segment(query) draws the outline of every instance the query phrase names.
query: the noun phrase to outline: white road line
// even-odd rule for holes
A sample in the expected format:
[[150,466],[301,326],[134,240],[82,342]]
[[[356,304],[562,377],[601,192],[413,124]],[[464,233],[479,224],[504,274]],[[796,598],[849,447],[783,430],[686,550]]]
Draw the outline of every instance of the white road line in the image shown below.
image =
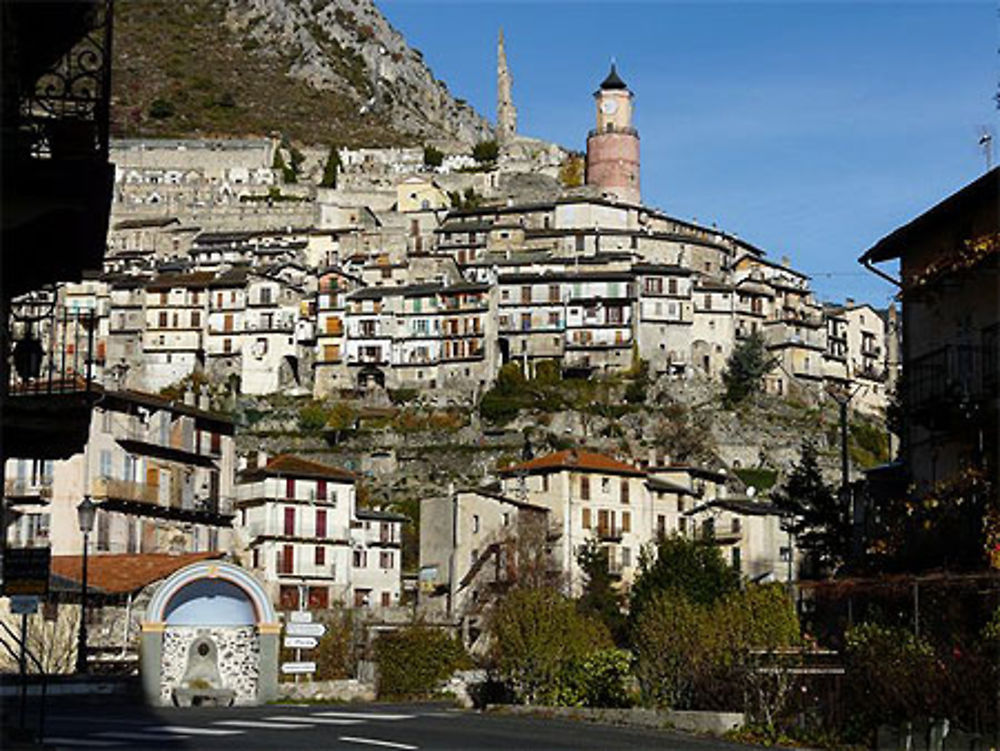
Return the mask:
[[316,727],[312,724],[302,723],[274,722],[251,720],[223,720],[212,723],[215,725],[264,729],[278,729],[282,730],[293,729],[303,729]]
[[212,728],[181,726],[171,725],[169,726],[161,726],[149,727],[147,730],[165,733],[174,733],[188,735],[220,736],[237,735],[242,734],[246,731],[240,730],[229,730]]
[[363,721],[356,719],[330,718],[311,715],[279,715],[265,717],[264,719],[270,721],[305,722],[329,725],[352,725],[359,724]]
[[43,742],[47,745],[78,747],[114,747],[122,745],[121,743],[108,740],[96,740],[77,738],[53,737],[45,737]]
[[343,742],[372,745],[389,748],[400,749],[404,751],[416,751],[418,746],[407,744],[368,738],[345,736],[340,736],[339,740]]
[[162,733],[138,732],[114,731],[94,733],[94,737],[122,740],[161,741],[175,741],[182,740],[188,736],[178,734]]
[[374,720],[398,720],[413,719],[416,715],[404,714],[373,713],[357,713],[328,711],[314,713],[314,716],[323,717],[333,717],[349,719]]

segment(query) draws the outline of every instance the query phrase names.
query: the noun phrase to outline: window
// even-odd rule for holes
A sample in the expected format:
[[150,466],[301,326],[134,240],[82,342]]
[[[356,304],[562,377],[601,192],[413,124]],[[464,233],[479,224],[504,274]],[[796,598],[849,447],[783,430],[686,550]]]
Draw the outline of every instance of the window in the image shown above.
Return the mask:
[[622,532],[631,532],[631,514],[627,511],[623,511],[621,520],[622,526]]
[[278,564],[278,574],[291,574],[294,570],[294,548],[290,543],[282,546]]
[[370,589],[356,589],[354,592],[354,604],[355,608],[366,607],[370,604]]
[[668,281],[668,293],[672,295],[677,294],[677,280],[671,277]]
[[712,301],[711,294],[704,294],[704,304],[705,310],[712,310]]
[[741,551],[739,547],[734,547],[731,552],[731,557],[732,565],[733,569],[737,572],[741,572]]
[[319,545],[315,546],[314,553],[314,561],[315,565],[320,566],[325,565],[325,546]]
[[665,537],[666,533],[666,519],[664,515],[657,515],[657,537]]
[[252,568],[257,569],[260,565],[260,549],[255,546],[252,550]]
[[367,568],[367,550],[353,550],[352,564],[356,568]]
[[316,528],[316,537],[323,538],[327,536],[327,513],[325,509],[317,509],[316,514],[316,520],[315,524]]
[[227,354],[232,353],[232,340],[228,338],[223,339],[223,352]]
[[473,515],[472,522],[472,530],[473,534],[478,534],[480,530],[480,519],[479,515]]
[[197,328],[201,326],[200,316],[200,312],[194,310],[191,314],[191,328]]
[[112,460],[111,451],[108,449],[101,449],[100,454],[100,465],[99,476],[105,478],[110,478],[112,475]]
[[606,477],[601,477],[601,490],[602,494],[608,494],[610,490],[610,479]]
[[580,494],[582,500],[590,500],[590,484],[589,477],[583,476],[580,480]]
[[631,557],[631,549],[627,547],[623,547],[621,550],[621,564],[623,568],[628,568],[632,566]]
[[531,286],[527,285],[521,287],[521,303],[530,303],[532,299]]
[[295,532],[295,509],[292,507],[285,507],[284,512],[284,534],[287,536],[294,536]]
[[308,587],[308,608],[312,610],[322,610],[329,608],[329,589],[326,587]]
[[590,529],[592,525],[591,512],[591,508],[582,508],[582,525],[583,529]]
[[391,604],[391,593],[386,591],[387,592],[382,592],[381,597],[381,603],[382,607],[389,607]]
[[286,487],[285,498],[291,499],[295,497],[295,482],[294,478],[286,478]]
[[531,329],[531,313],[521,313],[521,329],[526,331]]
[[549,285],[548,292],[548,298],[550,302],[559,302],[560,298],[560,289],[559,285]]
[[159,312],[158,324],[160,328],[166,328],[168,324],[168,314],[165,312]]
[[393,561],[394,557],[392,551],[385,551],[380,553],[379,558],[379,562],[380,568],[385,569],[391,569],[393,566]]
[[286,611],[297,610],[299,606],[299,593],[298,586],[290,585],[283,585],[279,587],[279,609]]
[[542,475],[542,492],[549,492],[549,477],[546,473],[546,475]]
[[630,499],[629,492],[629,482],[626,478],[620,481],[620,502],[623,504],[628,504]]

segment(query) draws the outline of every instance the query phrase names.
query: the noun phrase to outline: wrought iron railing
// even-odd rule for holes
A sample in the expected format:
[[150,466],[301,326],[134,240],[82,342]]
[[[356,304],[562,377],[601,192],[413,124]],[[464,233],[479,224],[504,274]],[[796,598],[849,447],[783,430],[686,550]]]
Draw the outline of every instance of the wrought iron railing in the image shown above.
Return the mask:
[[12,305],[12,313],[8,324],[12,342],[7,393],[11,396],[87,392],[92,391],[95,374],[99,317],[94,310],[71,309],[50,299],[35,296],[15,301]]

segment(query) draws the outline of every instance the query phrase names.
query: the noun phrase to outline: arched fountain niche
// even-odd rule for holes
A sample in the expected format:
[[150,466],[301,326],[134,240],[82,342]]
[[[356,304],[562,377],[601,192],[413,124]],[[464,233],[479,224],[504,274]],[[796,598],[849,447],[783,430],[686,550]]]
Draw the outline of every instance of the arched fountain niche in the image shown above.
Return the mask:
[[141,667],[143,687],[148,701],[155,705],[245,705],[262,703],[276,698],[280,625],[267,595],[257,580],[241,567],[217,561],[202,561],[178,570],[158,588],[147,608],[141,634]]

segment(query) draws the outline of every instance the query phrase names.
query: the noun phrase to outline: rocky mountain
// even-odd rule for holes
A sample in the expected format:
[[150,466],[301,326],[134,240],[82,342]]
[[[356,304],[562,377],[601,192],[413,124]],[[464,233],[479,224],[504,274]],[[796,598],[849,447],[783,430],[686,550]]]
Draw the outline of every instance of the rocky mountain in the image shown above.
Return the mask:
[[463,149],[492,136],[491,126],[466,103],[453,97],[444,83],[436,79],[419,51],[412,49],[369,0],[134,0],[116,4],[113,125],[116,136],[247,136],[279,132],[302,143],[367,146],[431,143],[450,149]]

